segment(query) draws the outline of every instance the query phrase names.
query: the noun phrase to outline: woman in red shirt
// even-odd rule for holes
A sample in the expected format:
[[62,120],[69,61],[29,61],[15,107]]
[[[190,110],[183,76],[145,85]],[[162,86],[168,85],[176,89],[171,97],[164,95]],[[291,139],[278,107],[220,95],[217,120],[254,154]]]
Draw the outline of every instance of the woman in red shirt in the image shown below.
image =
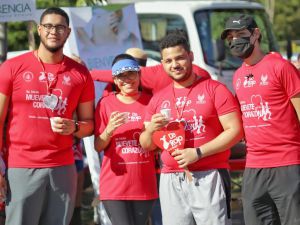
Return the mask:
[[113,225],[142,225],[146,224],[155,200],[158,196],[156,185],[155,166],[153,153],[144,151],[141,147],[139,141],[139,136],[143,127],[145,109],[151,97],[139,90],[140,84],[140,68],[134,58],[126,54],[120,54],[114,60],[112,66],[112,75],[114,80],[114,84],[118,87],[119,92],[110,94],[104,97],[98,102],[95,114],[95,148],[98,152],[104,150],[104,156],[100,176],[100,197],[111,220]]

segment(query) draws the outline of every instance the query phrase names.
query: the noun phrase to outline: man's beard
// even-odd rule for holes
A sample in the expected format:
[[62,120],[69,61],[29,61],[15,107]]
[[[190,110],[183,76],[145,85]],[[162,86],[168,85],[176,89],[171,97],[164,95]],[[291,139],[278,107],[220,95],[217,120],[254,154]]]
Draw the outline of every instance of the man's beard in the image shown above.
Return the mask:
[[46,44],[42,39],[41,41],[46,49],[52,53],[56,53],[57,52],[63,48],[66,41],[66,40],[61,44],[59,46],[51,47]]
[[52,47],[50,47],[46,45],[45,44],[45,48],[52,53],[56,53],[57,52],[62,48],[63,48],[63,44],[62,46]]
[[168,75],[172,78],[170,79],[172,79],[177,82],[183,82],[189,79],[192,74],[192,70],[190,71],[186,71],[184,76],[180,77],[181,78],[176,78],[176,75],[175,77],[173,76]]
[[183,82],[189,79],[190,75],[185,74],[184,76],[179,78],[171,77],[171,78],[177,82]]

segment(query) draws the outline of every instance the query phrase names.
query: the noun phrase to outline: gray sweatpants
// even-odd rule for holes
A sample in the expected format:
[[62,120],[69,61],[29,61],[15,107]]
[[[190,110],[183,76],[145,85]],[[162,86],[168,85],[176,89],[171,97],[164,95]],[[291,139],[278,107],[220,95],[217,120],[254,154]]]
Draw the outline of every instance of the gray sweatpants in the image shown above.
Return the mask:
[[160,179],[160,199],[162,212],[163,224],[168,225],[231,225],[229,200],[230,198],[230,183],[228,183],[229,176],[226,170],[211,170],[207,171],[191,171],[193,178],[192,182],[189,182],[184,172],[176,173],[162,173]]
[[8,192],[6,210],[6,225],[69,225],[72,216],[75,203],[75,198],[77,186],[77,176],[76,169],[74,165],[60,167],[31,169],[23,168],[12,168],[8,169],[7,178],[8,176]]

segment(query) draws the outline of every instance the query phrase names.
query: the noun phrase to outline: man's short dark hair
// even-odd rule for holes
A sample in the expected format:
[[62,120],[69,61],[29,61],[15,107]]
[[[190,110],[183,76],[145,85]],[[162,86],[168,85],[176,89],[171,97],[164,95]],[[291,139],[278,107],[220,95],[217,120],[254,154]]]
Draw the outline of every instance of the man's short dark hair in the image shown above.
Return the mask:
[[174,31],[170,31],[161,41],[159,46],[161,51],[166,48],[173,47],[180,45],[188,52],[190,52],[190,47],[186,33],[182,30],[172,30]]
[[51,8],[47,8],[42,14],[40,18],[40,24],[41,24],[45,16],[51,14],[55,14],[60,15],[65,18],[67,24],[69,27],[69,17],[67,13],[63,10],[61,8],[55,7],[49,7]]

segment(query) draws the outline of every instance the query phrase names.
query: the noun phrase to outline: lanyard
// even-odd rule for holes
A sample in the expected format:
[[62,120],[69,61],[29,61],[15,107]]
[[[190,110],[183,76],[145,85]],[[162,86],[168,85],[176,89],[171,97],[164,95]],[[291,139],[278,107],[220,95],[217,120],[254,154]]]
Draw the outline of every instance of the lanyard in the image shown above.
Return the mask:
[[189,88],[188,92],[186,96],[186,100],[184,101],[184,105],[182,107],[181,111],[179,111],[179,108],[176,103],[177,101],[176,102],[175,89],[173,84],[172,90],[173,94],[173,98],[174,106],[176,110],[177,116],[177,118],[179,121],[182,120],[183,113],[188,100],[188,96],[189,96],[192,90],[198,82],[198,77],[195,77],[193,84],[192,84],[187,88]]
[[54,94],[52,94],[52,89],[53,91],[55,87],[58,79],[58,73],[60,70],[62,66],[64,60],[64,56],[55,74],[54,73],[54,77],[49,77],[47,71],[46,73],[44,64],[38,55],[38,51],[37,49],[36,55],[39,62],[41,66],[46,80],[47,94],[43,99],[43,104],[44,102],[45,107],[52,110],[52,113],[56,108],[57,106],[59,101],[58,97]]
[[53,77],[49,77],[49,74],[46,72],[45,67],[43,62],[40,58],[38,54],[38,50],[37,49],[36,54],[37,58],[42,68],[43,74],[44,74],[46,79],[47,95],[51,95],[52,94],[52,90],[54,89],[58,80],[58,74],[60,71],[64,61],[64,55],[62,60],[59,66],[57,70],[53,75]]

